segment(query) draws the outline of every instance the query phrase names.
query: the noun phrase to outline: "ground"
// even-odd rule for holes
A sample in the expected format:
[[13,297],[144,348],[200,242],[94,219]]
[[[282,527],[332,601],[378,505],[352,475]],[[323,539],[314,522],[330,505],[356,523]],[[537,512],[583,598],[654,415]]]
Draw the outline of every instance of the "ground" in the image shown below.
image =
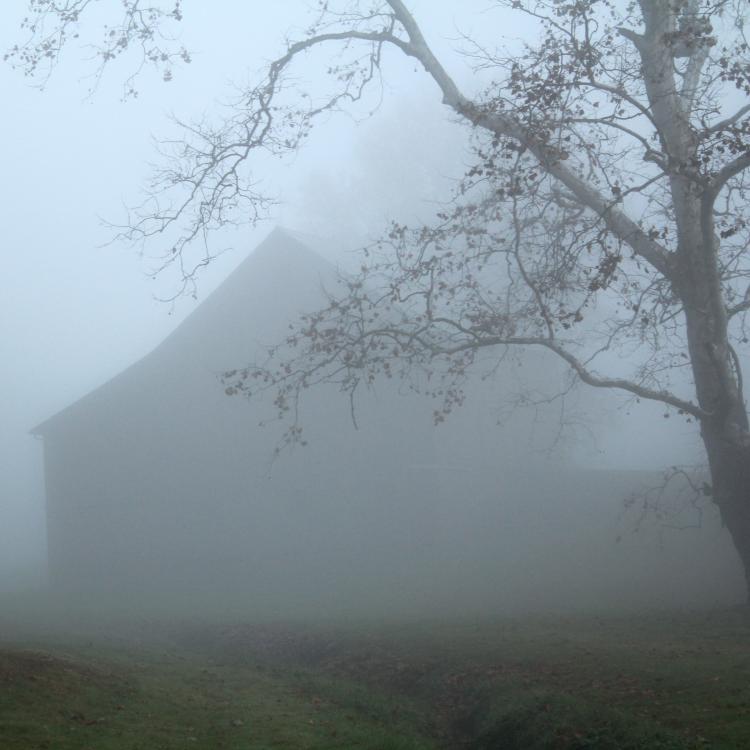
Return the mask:
[[561,617],[397,622],[261,621],[249,617],[173,619],[133,618],[127,623],[92,627],[22,627],[0,616],[0,746],[5,750],[150,750],[194,747],[233,750],[359,748],[363,750],[425,750],[429,748],[599,750],[737,750],[750,747],[750,615],[743,609],[705,612],[680,612],[618,617]]

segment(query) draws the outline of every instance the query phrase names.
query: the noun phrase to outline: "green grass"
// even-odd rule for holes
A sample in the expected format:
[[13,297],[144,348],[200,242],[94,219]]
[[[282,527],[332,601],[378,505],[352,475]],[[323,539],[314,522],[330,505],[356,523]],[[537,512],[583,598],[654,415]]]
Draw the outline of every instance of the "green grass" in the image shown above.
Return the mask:
[[540,750],[559,747],[571,750],[584,750],[590,748],[600,750],[682,750],[693,745],[686,738],[657,724],[637,719],[607,707],[565,695],[541,693],[509,696],[507,700],[496,698],[491,710],[478,721],[475,730],[477,739],[473,746],[477,750],[490,750],[500,747],[504,750]]
[[[147,621],[115,627],[110,619],[103,630],[37,631],[27,628],[0,644],[0,749],[5,750],[96,750],[198,748],[243,749],[277,748],[415,750],[459,746],[477,750],[738,750],[750,749],[750,614],[742,610],[610,618],[583,617],[396,623],[278,623],[237,616],[225,622],[212,618],[187,622]],[[11,633],[0,621],[0,632]]]
[[745,607],[734,611],[660,614],[638,617],[533,619],[436,626],[427,633],[403,633],[399,643],[424,656],[440,652],[454,676],[472,695],[464,720],[466,733],[474,737],[477,750],[498,746],[505,750],[553,748],[572,750],[587,748],[634,750],[693,748],[732,750],[750,748],[750,612]]
[[305,690],[296,680],[269,674],[265,670],[212,665],[188,657],[160,656],[150,651],[128,654],[97,651],[87,654],[62,657],[43,652],[5,650],[0,652],[0,746],[5,750],[55,749],[150,750],[181,748],[222,748],[226,750],[297,749],[428,750],[433,744],[414,735],[409,729],[358,710],[356,706],[336,703]]

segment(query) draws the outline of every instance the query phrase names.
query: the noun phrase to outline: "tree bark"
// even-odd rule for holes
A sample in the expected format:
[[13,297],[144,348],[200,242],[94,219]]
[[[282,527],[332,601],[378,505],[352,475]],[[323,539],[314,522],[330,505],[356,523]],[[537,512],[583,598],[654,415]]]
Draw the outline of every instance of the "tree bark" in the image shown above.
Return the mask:
[[[750,604],[750,441],[748,437],[748,420],[737,362],[733,361],[719,259],[720,241],[715,229],[714,204],[723,184],[719,175],[704,175],[695,165],[700,163],[696,133],[691,124],[692,95],[685,89],[681,92],[675,79],[674,58],[677,52],[669,41],[678,29],[679,7],[659,0],[640,0],[645,28],[643,35],[626,32],[639,51],[643,64],[644,83],[663,152],[668,156],[670,189],[678,238],[674,261],[666,274],[684,309],[688,350],[698,404],[705,415],[701,417],[701,436],[706,450],[712,483],[712,497],[731,536],[744,568],[748,600]],[[691,54],[695,78],[699,73],[706,59],[705,51],[697,45]]]
[[[684,304],[688,346],[697,399],[702,409],[709,415],[701,420],[701,436],[706,450],[712,483],[712,497],[731,536],[744,568],[748,603],[750,603],[750,444],[748,440],[748,418],[738,374],[733,371],[727,321],[720,288],[716,281],[717,250],[713,238],[687,241],[680,249],[680,270],[676,281],[677,290]],[[697,227],[692,228],[700,238]]]
[[750,605],[750,449],[731,442],[724,436],[716,433],[712,426],[703,427],[702,436],[708,457],[711,475],[713,499],[719,509],[722,520],[730,534],[744,568],[747,592],[747,600]]
[[[750,443],[748,439],[748,418],[738,374],[733,369],[727,319],[717,278],[717,248],[714,239],[704,237],[700,239],[686,240],[679,249],[679,269],[675,281],[676,290],[684,304],[688,346],[697,399],[702,409],[709,415],[701,419],[701,436],[706,450],[712,483],[712,497],[731,536],[744,568],[748,603],[750,603]],[[696,237],[701,237],[700,229],[687,219],[683,224],[686,239],[692,230]],[[693,215],[699,206],[694,202],[688,212]]]

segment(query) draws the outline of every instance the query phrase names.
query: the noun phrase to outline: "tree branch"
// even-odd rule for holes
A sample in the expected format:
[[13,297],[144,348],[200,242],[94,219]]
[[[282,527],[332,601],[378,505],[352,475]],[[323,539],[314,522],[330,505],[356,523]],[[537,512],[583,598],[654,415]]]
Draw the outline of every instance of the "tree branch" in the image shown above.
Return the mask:
[[496,135],[510,137],[527,147],[534,155],[545,170],[569,189],[583,205],[598,215],[612,232],[667,278],[672,276],[672,264],[668,251],[648,236],[638,225],[560,161],[558,156],[550,152],[547,144],[541,143],[516,120],[510,116],[483,111],[464,95],[432,52],[413,18],[400,0],[386,0],[409,35],[409,43],[403,49],[409,55],[420,61],[427,72],[439,86],[443,94],[443,102],[472,123],[489,131]]
[[701,131],[698,136],[702,140],[714,134],[722,131],[739,121],[743,117],[750,112],[750,103],[742,107],[732,115],[716,123],[712,126]]
[[[660,402],[673,407],[679,411],[689,414],[700,420],[708,418],[712,415],[692,402],[680,398],[665,390],[655,390],[625,379],[602,377],[591,372],[584,363],[560,345],[557,341],[546,338],[526,337],[488,337],[481,340],[481,346],[538,346],[553,352],[568,364],[583,383],[596,388],[623,390],[639,398]],[[468,348],[476,348],[478,344],[472,342],[441,350],[442,354],[453,354]]]
[[707,192],[712,198],[712,206],[715,199],[729,180],[739,174],[750,166],[750,149],[743,154],[724,166],[712,179]]

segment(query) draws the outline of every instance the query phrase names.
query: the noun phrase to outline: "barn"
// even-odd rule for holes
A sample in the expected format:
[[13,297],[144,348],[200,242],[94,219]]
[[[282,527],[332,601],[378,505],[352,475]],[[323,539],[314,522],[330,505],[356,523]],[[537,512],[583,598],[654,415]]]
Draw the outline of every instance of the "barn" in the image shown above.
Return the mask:
[[[36,427],[33,432],[43,437],[48,526],[48,556],[51,582],[66,587],[78,582],[143,586],[174,585],[179,579],[190,585],[246,582],[251,572],[261,582],[267,568],[279,572],[293,563],[311,576],[362,541],[356,528],[377,523],[366,516],[384,505],[369,502],[374,496],[403,507],[403,474],[409,466],[433,462],[423,420],[411,419],[408,404],[363,402],[362,429],[354,430],[347,405],[334,391],[321,391],[311,403],[308,418],[311,446],[273,460],[279,432],[259,424],[273,409],[224,395],[219,373],[257,359],[260,347],[282,338],[290,319],[321,304],[321,289],[334,278],[333,267],[289,234],[277,229],[156,349],[108,382]],[[322,520],[336,517],[338,526],[352,534],[337,545]]]
[[[626,545],[613,546],[622,499],[636,478],[629,473],[582,474],[558,464],[543,469],[523,460],[517,430],[498,430],[483,395],[462,411],[448,430],[433,428],[430,404],[383,386],[360,401],[358,429],[351,422],[348,402],[333,389],[319,389],[304,407],[309,446],[273,457],[279,433],[273,425],[259,425],[274,412],[270,404],[225,396],[218,374],[256,359],[265,346],[282,338],[291,319],[320,305],[323,289],[334,283],[334,268],[290,233],[277,229],[152,352],[109,381],[33,429],[43,439],[46,488],[49,576],[56,589],[243,591],[259,597],[345,601],[365,590],[369,600],[444,601],[466,604],[512,598],[567,602],[579,591],[611,591],[612,583],[659,598],[670,584],[667,576],[654,575],[654,567],[693,565],[695,587],[710,586],[715,569],[695,563],[695,539],[672,550],[665,559]],[[720,558],[716,565],[730,570],[736,561]]]

